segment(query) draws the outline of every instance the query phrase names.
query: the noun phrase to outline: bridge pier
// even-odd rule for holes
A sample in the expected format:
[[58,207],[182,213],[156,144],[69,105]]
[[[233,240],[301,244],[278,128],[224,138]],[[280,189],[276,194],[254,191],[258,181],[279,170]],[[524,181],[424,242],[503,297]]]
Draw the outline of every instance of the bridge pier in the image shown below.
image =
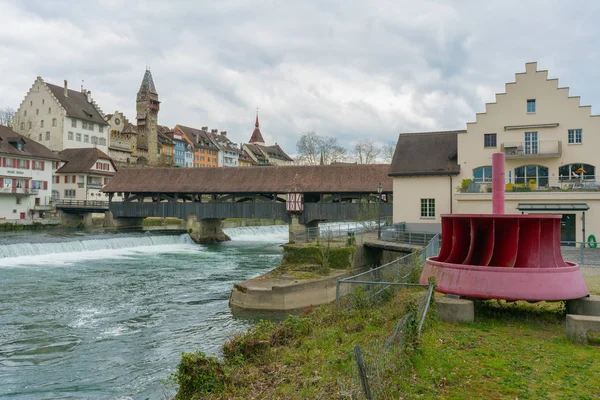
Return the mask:
[[186,227],[193,241],[199,244],[207,244],[232,240],[222,231],[221,225],[222,219],[218,218],[212,218],[197,220],[197,217],[195,213],[190,213],[186,222]]
[[63,211],[61,214],[61,225],[68,227],[77,228],[84,228],[92,226],[92,212],[76,213],[67,213]]
[[106,228],[137,228],[143,226],[143,218],[114,218],[113,213],[107,210],[104,214],[104,221],[103,226]]
[[306,224],[302,224],[299,222],[300,216],[298,215],[292,215],[291,220],[289,226],[289,242],[293,243],[299,240],[296,238],[298,234],[304,235],[302,236],[307,239],[312,239],[318,237],[318,220],[313,220]]

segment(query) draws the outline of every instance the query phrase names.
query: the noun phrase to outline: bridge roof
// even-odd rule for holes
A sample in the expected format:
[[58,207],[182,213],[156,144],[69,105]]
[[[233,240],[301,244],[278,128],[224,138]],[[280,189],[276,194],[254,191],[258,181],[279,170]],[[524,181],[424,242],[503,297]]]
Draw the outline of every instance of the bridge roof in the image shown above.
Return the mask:
[[103,188],[102,192],[159,193],[283,193],[293,192],[314,193],[376,193],[378,183],[382,183],[384,193],[392,193],[392,178],[388,176],[389,164],[373,164],[369,165],[280,166],[199,168],[132,168],[119,170],[109,183]]

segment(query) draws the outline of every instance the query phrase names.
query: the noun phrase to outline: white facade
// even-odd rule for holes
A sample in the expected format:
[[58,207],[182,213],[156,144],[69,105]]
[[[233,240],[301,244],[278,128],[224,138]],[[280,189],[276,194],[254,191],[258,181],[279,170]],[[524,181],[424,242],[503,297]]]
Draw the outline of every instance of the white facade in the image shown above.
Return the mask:
[[44,212],[51,208],[52,198],[52,175],[55,168],[54,160],[32,157],[23,157],[7,154],[0,157],[0,222],[7,220],[28,220],[41,218]]
[[[506,213],[522,213],[519,209],[531,204],[539,208],[541,204],[552,211],[525,211],[563,214],[562,241],[585,241],[590,234],[600,235],[600,182],[596,170],[600,165],[599,147],[600,116],[591,115],[591,106],[581,106],[579,97],[569,96],[569,88],[560,88],[557,79],[548,79],[548,71],[538,71],[536,63],[527,63],[525,73],[517,73],[515,82],[506,84],[506,92],[496,95],[496,103],[486,104],[486,112],[475,115],[477,121],[467,124],[467,130],[457,134],[457,162],[460,167],[460,174],[451,176],[394,177],[394,184],[394,221],[403,221],[423,228],[423,224],[431,223],[429,230],[439,230],[440,213],[491,213],[491,158],[493,153],[501,152],[505,153],[506,185]],[[424,217],[421,209],[422,201],[429,198],[435,199],[435,215]],[[586,212],[582,208],[590,207]]]
[[60,168],[64,166],[65,162],[60,162],[58,171],[54,172],[53,179],[53,185],[54,195],[57,200],[89,200],[108,201],[108,195],[100,191],[109,182],[116,171],[112,162],[107,159],[98,159],[93,166],[86,171],[76,172],[68,172],[60,173]]
[[[70,116],[59,100],[42,78],[38,77],[24,99],[16,113],[15,118],[14,131],[43,145],[54,151],[61,151],[67,148],[85,148],[96,147],[108,154],[108,144],[109,132],[108,125],[103,121],[92,121]],[[67,92],[66,101],[76,102],[74,97],[69,100],[69,96],[77,96],[79,101],[84,97],[95,108],[97,108],[91,97],[87,92],[81,93],[64,89],[62,96]]]

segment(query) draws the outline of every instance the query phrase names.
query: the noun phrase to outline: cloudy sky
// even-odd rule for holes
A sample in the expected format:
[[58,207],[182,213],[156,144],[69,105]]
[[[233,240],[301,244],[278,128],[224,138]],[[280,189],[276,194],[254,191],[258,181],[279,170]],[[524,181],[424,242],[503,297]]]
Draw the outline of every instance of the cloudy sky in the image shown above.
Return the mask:
[[529,61],[537,61],[539,69],[546,69],[585,104],[592,104],[594,112],[600,113],[600,81],[598,77],[600,3],[589,1],[367,1],[268,1],[226,0],[210,1],[106,0],[100,1],[0,0],[0,107],[11,106],[16,109],[37,76],[59,85],[67,78],[71,88],[79,88],[82,80],[106,114],[120,109],[130,118],[134,117],[135,97],[147,64],[150,68],[162,103],[158,122],[164,125],[206,126],[228,131],[232,140],[245,143],[251,135],[257,107],[266,143],[278,142],[292,155],[298,139],[306,130],[337,137],[347,147],[366,137],[382,144],[394,140],[399,132],[464,128],[504,86]]

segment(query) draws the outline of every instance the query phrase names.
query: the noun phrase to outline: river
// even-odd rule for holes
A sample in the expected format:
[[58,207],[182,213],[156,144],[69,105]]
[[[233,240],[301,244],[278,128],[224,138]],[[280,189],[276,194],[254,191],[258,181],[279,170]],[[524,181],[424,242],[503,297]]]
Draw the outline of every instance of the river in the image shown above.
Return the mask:
[[219,245],[203,246],[194,244],[186,234],[138,233],[26,232],[0,237],[0,399],[163,399],[165,391],[163,380],[175,369],[183,351],[199,350],[211,354],[218,354],[221,345],[233,332],[246,330],[261,314],[234,315],[227,306],[232,285],[270,270],[281,262],[282,251],[279,245],[287,241],[287,226],[237,228],[225,230],[234,240]]

